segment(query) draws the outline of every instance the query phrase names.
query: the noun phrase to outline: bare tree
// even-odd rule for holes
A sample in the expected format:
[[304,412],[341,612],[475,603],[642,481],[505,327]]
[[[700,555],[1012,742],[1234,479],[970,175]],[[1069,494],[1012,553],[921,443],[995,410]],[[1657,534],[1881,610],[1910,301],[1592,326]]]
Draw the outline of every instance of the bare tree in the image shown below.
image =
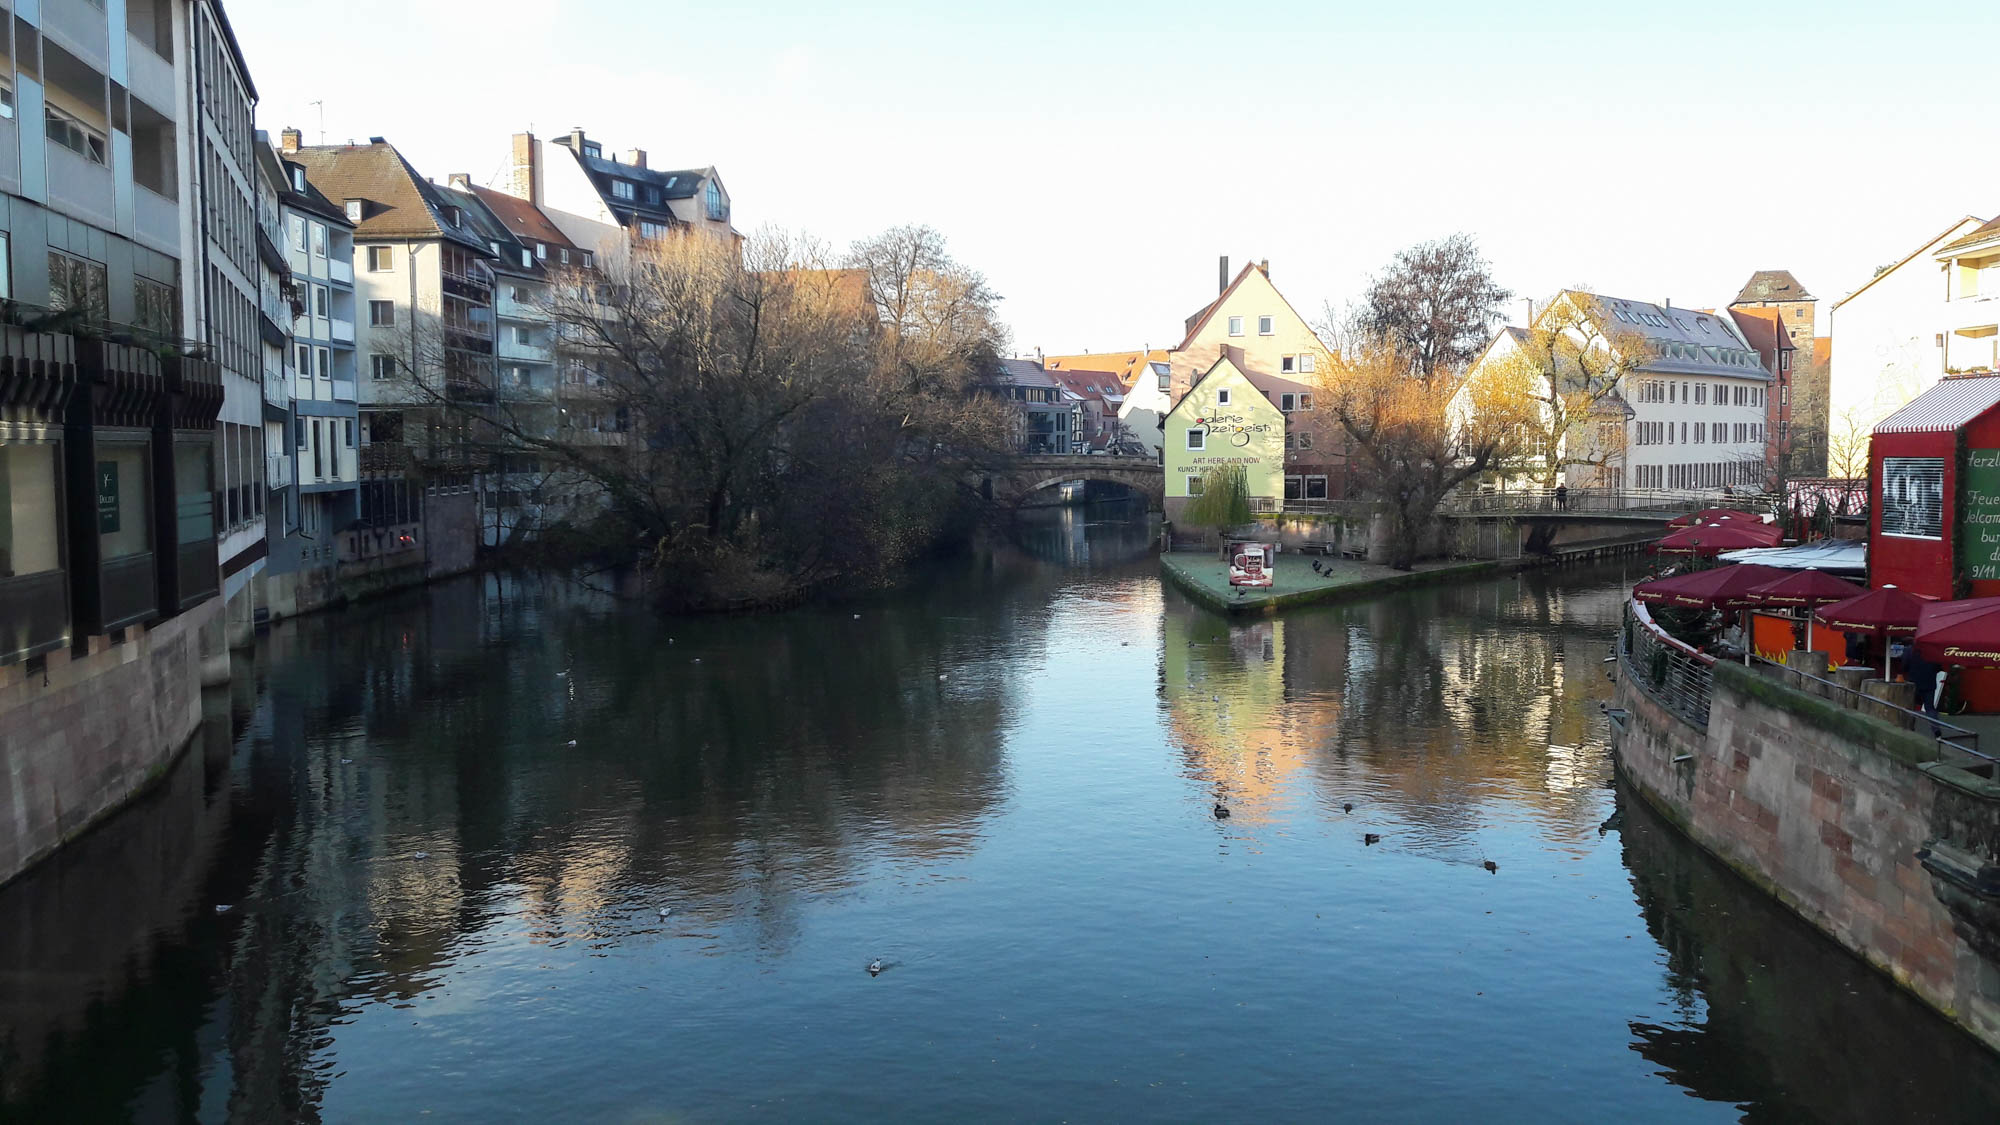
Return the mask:
[[1515,372],[1476,380],[1467,389],[1469,409],[1453,410],[1452,402],[1459,386],[1449,378],[1411,378],[1412,363],[1398,352],[1394,342],[1386,339],[1351,347],[1343,355],[1330,358],[1319,375],[1322,396],[1349,439],[1348,463],[1362,493],[1382,503],[1391,523],[1391,566],[1409,570],[1422,552],[1439,506],[1453,488],[1517,454],[1532,411],[1532,402]]
[[1502,319],[1500,308],[1513,294],[1493,282],[1490,267],[1470,235],[1459,233],[1437,241],[1422,243],[1399,252],[1386,269],[1370,281],[1359,311],[1359,324],[1370,336],[1393,341],[1397,352],[1415,374],[1428,378],[1464,369],[1483,349],[1492,326]]

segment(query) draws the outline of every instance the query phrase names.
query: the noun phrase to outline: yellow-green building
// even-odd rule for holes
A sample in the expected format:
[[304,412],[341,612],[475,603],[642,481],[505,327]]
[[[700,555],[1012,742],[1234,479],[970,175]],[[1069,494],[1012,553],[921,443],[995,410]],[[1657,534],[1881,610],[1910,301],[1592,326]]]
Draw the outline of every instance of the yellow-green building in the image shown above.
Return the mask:
[[1190,497],[1199,494],[1202,474],[1220,465],[1239,464],[1245,468],[1251,498],[1278,501],[1284,497],[1286,416],[1226,353],[1198,378],[1167,416],[1163,428],[1163,454],[1166,518],[1176,520]]

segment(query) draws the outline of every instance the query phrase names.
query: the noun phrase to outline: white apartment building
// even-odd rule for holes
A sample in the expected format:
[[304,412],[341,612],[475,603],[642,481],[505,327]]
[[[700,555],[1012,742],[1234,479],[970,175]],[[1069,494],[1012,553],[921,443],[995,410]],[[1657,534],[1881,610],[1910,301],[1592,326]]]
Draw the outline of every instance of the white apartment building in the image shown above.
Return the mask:
[[1897,262],[1887,266],[1832,307],[1829,331],[1835,336],[1830,376],[1829,426],[1836,438],[1844,434],[1865,437],[1875,425],[1936,383],[1953,365],[1965,370],[1992,363],[1992,310],[2000,306],[2000,272],[1993,271],[1994,242],[2000,242],[2000,229],[1973,216],[1962,216],[1939,230]]
[[[1700,490],[1733,487],[1761,488],[1765,482],[1769,435],[1765,410],[1774,377],[1728,315],[1566,290],[1540,309],[1534,326],[1567,325],[1586,317],[1595,327],[1594,340],[1577,339],[1579,346],[1624,348],[1629,355],[1617,386],[1599,400],[1594,418],[1579,422],[1566,439],[1576,445],[1574,462],[1565,468],[1562,481],[1571,487]],[[1533,339],[1528,329],[1504,327],[1474,368],[1500,362]],[[1467,409],[1464,390],[1453,409]],[[1608,438],[1601,426],[1617,427]],[[1593,394],[1596,388],[1571,388]]]
[[[259,258],[254,119],[256,93],[246,64],[218,0],[189,0],[182,35],[191,63],[182,69],[182,120],[188,127],[179,131],[182,241],[187,248],[182,296],[188,333],[202,341],[223,372],[224,400],[219,422],[216,484],[221,494],[218,552],[231,644],[248,644],[252,637],[257,580],[266,558],[263,410],[264,367],[259,313],[267,265]],[[135,2],[126,5],[128,21],[146,10],[156,20],[162,5]]]

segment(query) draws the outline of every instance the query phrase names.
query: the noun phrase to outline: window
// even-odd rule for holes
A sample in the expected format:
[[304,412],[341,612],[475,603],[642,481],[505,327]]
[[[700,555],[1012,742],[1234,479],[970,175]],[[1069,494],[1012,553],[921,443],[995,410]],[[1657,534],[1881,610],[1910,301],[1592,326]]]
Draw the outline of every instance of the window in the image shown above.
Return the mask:
[[583,152],[585,156],[592,158],[601,158],[601,146],[596,142],[585,142],[583,146]]
[[1313,408],[1313,397],[1311,393],[1305,392],[1300,392],[1297,396],[1297,410],[1304,412],[1310,412]]
[[371,376],[374,381],[383,381],[393,378],[396,370],[396,361],[394,356],[385,354],[372,354],[371,359]]
[[311,361],[311,346],[306,344],[296,344],[296,354],[295,369],[301,376],[310,377],[312,368]]
[[1244,335],[1243,317],[1239,316],[1233,316],[1228,318],[1227,324],[1229,336],[1236,337]]
[[1303,432],[1297,435],[1298,440],[1296,445],[1300,449],[1311,449],[1313,446],[1312,434],[1308,432]]
[[354,199],[345,201],[345,213],[349,221],[355,223],[362,222],[364,215],[364,204],[362,200]]
[[669,230],[668,225],[647,221],[640,221],[640,233],[643,238],[654,240],[664,239],[667,235]]
[[310,224],[311,246],[311,252],[314,257],[321,258],[327,257],[328,251],[328,228],[322,223],[314,222]]
[[315,369],[319,378],[330,380],[332,376],[331,365],[331,350],[326,347],[316,347],[315,352]]
[[526,289],[519,286],[514,286],[510,288],[511,299],[518,304],[524,304],[529,303],[530,298]]
[[532,330],[528,326],[516,325],[513,329],[514,343],[521,345],[533,346],[534,342]]
[[385,246],[372,246],[367,248],[367,267],[370,272],[389,272],[393,270],[393,248]]
[[1942,539],[1943,459],[1885,457],[1882,463],[1882,498],[1881,529],[1884,535],[1912,538]]
[[1281,411],[1287,413],[1292,412],[1296,407],[1296,394],[1292,393],[1281,393],[1279,406]]
[[1286,374],[1294,373],[1296,369],[1296,356],[1290,354],[1281,356],[1281,373]]
[[308,448],[307,425],[306,419],[302,417],[295,417],[296,447],[302,450]]
[[1315,371],[1316,356],[1312,353],[1303,353],[1298,356],[1299,368],[1300,371],[1309,373]]
[[594,253],[585,250],[582,254],[582,265],[585,269],[594,267]]
[[15,115],[14,92],[12,82],[14,76],[10,73],[0,77],[0,118],[13,119]]
[[566,247],[559,249],[559,263],[563,265],[568,265],[570,261],[570,252]]
[[1274,334],[1274,317],[1267,315],[1263,315],[1258,318],[1258,331],[1259,335],[1268,336]]
[[1205,440],[1206,432],[1205,428],[1197,427],[1186,430],[1186,448],[1191,451],[1205,450]]
[[1157,382],[1158,390],[1165,392],[1171,390],[1171,371],[1162,369],[1157,371]]
[[634,199],[634,185],[629,181],[614,179],[611,183],[612,194],[616,199],[629,200]]
[[315,316],[324,318],[330,316],[330,292],[327,286],[312,285],[313,309]]
[[1327,486],[1328,478],[1324,475],[1307,475],[1305,479],[1305,498],[1309,500],[1316,499],[1326,499],[1328,495]]
[[139,327],[166,337],[178,337],[181,311],[178,291],[175,286],[134,276],[135,324]]
[[540,242],[535,243],[535,256],[537,260],[546,261],[548,248],[546,243]]
[[1296,448],[1296,435],[1288,433],[1284,436],[1284,448],[1288,451],[1292,450]]
[[50,307],[57,310],[79,309],[99,319],[107,315],[107,270],[103,264],[51,250],[48,254]]
[[1186,479],[1187,483],[1187,496],[1196,497],[1203,495],[1203,478],[1198,475],[1188,475]]
[[1303,484],[1301,476],[1284,476],[1284,500],[1298,500],[1303,498]]
[[308,244],[308,239],[305,222],[301,217],[295,215],[288,218],[288,232],[291,245],[297,250],[306,251]]
[[729,216],[728,204],[715,180],[711,178],[707,181],[704,197],[707,216],[711,221],[726,221]]
[[370,300],[369,305],[369,325],[379,327],[395,325],[395,310],[393,302],[385,300]]
[[1231,404],[1231,391],[1226,388],[1218,390],[1216,402],[1220,406],[1226,406]]
[[106,141],[102,134],[55,106],[45,104],[46,133],[49,139],[77,153],[95,164],[106,164]]

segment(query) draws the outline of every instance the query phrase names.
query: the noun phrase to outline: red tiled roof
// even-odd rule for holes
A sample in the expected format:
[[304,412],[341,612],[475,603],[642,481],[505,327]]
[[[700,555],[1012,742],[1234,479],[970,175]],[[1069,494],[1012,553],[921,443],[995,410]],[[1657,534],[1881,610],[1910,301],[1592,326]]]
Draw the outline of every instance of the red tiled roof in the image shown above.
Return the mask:
[[524,199],[493,189],[476,185],[468,185],[470,191],[496,215],[512,234],[528,243],[543,242],[552,247],[577,248],[536,206]]

